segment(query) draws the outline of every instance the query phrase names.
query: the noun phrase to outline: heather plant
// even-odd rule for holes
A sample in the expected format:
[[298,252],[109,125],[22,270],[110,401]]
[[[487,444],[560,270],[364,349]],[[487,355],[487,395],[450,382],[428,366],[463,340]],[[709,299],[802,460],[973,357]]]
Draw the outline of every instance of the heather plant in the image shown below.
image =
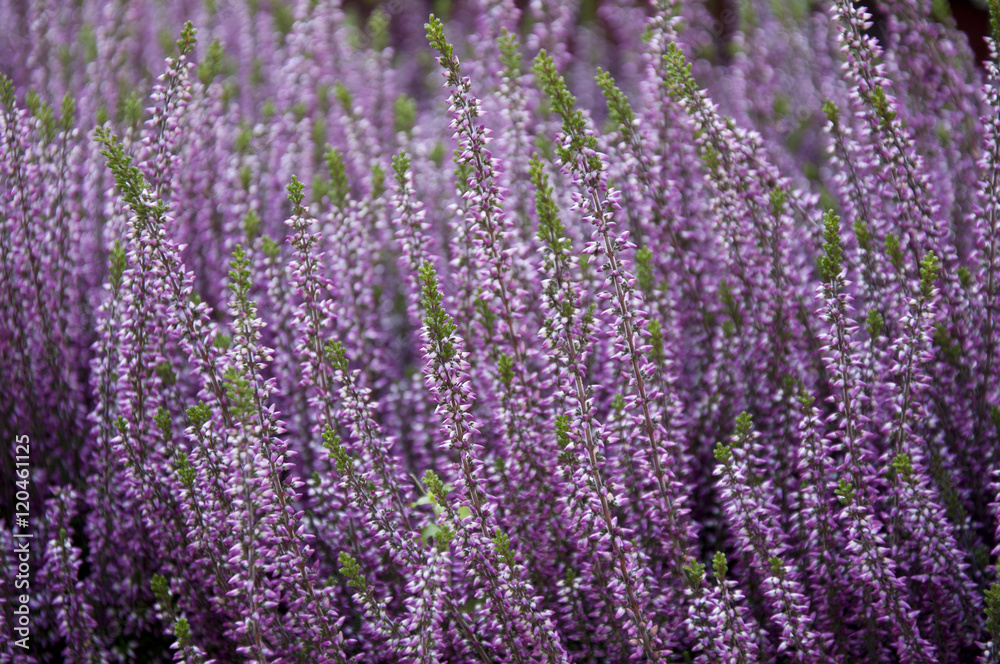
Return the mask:
[[473,662],[1000,663],[1000,2],[990,0],[985,62],[942,2],[887,0],[870,9],[846,0],[719,3],[616,0],[472,0],[449,3],[306,1],[0,2],[0,570],[0,662]]

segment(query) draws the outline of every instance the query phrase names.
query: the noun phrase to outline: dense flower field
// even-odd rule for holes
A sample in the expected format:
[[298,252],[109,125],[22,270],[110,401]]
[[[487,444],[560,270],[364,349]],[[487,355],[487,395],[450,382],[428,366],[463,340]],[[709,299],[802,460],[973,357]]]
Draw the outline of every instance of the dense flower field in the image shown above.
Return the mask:
[[997,478],[1000,461],[1000,2],[992,0],[991,61],[978,62],[943,1],[885,0],[873,16],[848,0],[743,0],[735,4],[481,0],[430,5],[392,0],[374,8],[328,0],[86,0],[62,2],[0,0],[0,540],[0,662],[475,662],[1000,663]]

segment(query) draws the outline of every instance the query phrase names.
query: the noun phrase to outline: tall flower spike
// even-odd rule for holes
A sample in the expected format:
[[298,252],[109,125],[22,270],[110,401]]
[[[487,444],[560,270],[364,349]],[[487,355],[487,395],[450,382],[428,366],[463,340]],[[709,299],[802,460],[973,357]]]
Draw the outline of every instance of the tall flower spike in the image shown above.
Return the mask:
[[[986,421],[990,407],[1000,406],[998,356],[1000,352],[1000,257],[1000,5],[995,1],[990,3],[992,38],[988,41],[991,57],[984,65],[987,74],[983,92],[989,113],[984,119],[985,129],[983,148],[979,164],[981,174],[974,213],[974,232],[976,240],[976,252],[974,257],[979,287],[981,291],[976,314],[979,323],[982,347],[983,369],[976,374],[980,377],[976,389],[977,419],[985,430],[983,436],[988,440],[996,440]],[[995,445],[988,445],[989,450],[995,449]],[[995,455],[990,459],[995,466]]]
[[721,494],[725,510],[738,534],[739,549],[748,555],[752,566],[763,579],[764,595],[768,598],[773,619],[780,631],[779,651],[788,650],[790,656],[799,662],[831,663],[839,661],[825,651],[821,643],[824,639],[813,630],[813,619],[801,580],[801,571],[785,564],[782,560],[773,522],[760,485],[766,481],[754,472],[753,461],[761,452],[749,415],[745,411],[737,418],[735,431],[730,444],[718,443],[715,453],[720,466],[716,470],[722,486]]
[[[507,649],[507,657],[516,662],[523,661],[522,652],[550,661],[566,661],[565,650],[547,614],[530,609],[535,593],[527,579],[524,568],[513,557],[499,558],[493,540],[496,529],[495,511],[481,485],[483,462],[478,456],[479,445],[473,441],[480,428],[469,412],[474,398],[469,388],[468,371],[461,340],[455,333],[456,325],[443,308],[443,300],[433,266],[425,263],[419,273],[423,286],[425,375],[428,387],[438,403],[438,410],[443,419],[447,438],[441,447],[457,451],[457,476],[453,492],[447,495],[439,491],[436,496],[476,573],[484,583]],[[461,507],[468,508],[471,518],[461,517]]]
[[841,477],[837,491],[842,507],[842,520],[848,523],[847,552],[851,563],[859,569],[864,583],[864,611],[868,613],[869,645],[877,649],[875,632],[879,623],[887,623],[897,652],[902,657],[928,664],[936,659],[935,649],[921,634],[909,604],[905,587],[896,574],[896,562],[890,558],[882,535],[883,527],[876,515],[874,506],[876,477],[872,467],[873,455],[867,444],[867,419],[859,410],[859,388],[856,371],[862,353],[853,337],[859,327],[851,318],[851,298],[846,292],[846,271],[841,263],[839,217],[828,212],[824,220],[825,255],[821,264],[826,281],[817,290],[823,306],[819,314],[830,326],[830,332],[820,336],[826,347],[824,357],[834,390],[830,400],[836,405],[839,433],[847,453],[842,473],[851,477]]
[[71,521],[76,517],[78,497],[73,489],[64,488],[56,490],[46,506],[46,514],[55,516],[51,525],[52,535],[46,546],[45,560],[39,574],[39,580],[53,595],[53,604],[58,607],[56,619],[59,635],[67,641],[63,654],[67,661],[76,661],[87,664],[102,664],[108,661],[108,656],[96,634],[97,623],[94,619],[94,608],[84,593],[85,585],[79,578],[82,561],[80,549],[73,544],[72,538]]
[[[683,568],[695,535],[682,500],[687,491],[677,479],[683,446],[678,443],[679,431],[668,407],[661,410],[655,368],[647,357],[651,349],[647,339],[647,317],[641,295],[635,288],[635,278],[628,270],[622,251],[635,247],[628,240],[628,233],[617,234],[614,218],[619,209],[618,192],[608,186],[604,155],[596,152],[597,143],[552,59],[544,52],[536,58],[535,73],[563,124],[557,152],[564,172],[574,184],[574,203],[583,219],[590,222],[594,229],[584,251],[605,275],[602,292],[596,297],[608,306],[597,314],[615,333],[613,362],[617,371],[626,381],[628,392],[625,401],[625,409],[644,446],[651,467],[648,471],[655,483],[657,507],[648,509],[646,516],[660,530],[662,550],[655,554],[670,560],[675,584],[683,584]],[[658,382],[666,388],[677,383],[672,376],[665,376]],[[676,401],[675,395],[666,394],[665,400],[669,405]]]
[[[639,568],[635,553],[627,548],[623,535],[628,534],[618,525],[615,513],[618,500],[603,471],[601,460],[605,453],[605,429],[596,419],[593,386],[588,384],[586,362],[594,344],[592,308],[584,309],[579,285],[575,281],[575,263],[571,254],[572,242],[564,236],[548,177],[537,155],[532,162],[532,175],[539,218],[539,236],[544,245],[542,271],[546,278],[543,294],[543,308],[547,316],[542,332],[552,358],[559,369],[557,375],[559,394],[573,414],[572,426],[568,416],[556,415],[555,422],[562,471],[567,477],[568,494],[563,499],[567,516],[577,523],[579,534],[588,545],[579,563],[584,571],[593,566],[599,602],[609,615],[610,634],[597,634],[601,640],[612,639],[619,630],[626,632],[630,640],[645,637],[642,649],[633,651],[633,657],[652,651],[651,635],[643,632],[651,621],[643,584],[643,571]],[[610,554],[610,582],[599,583],[605,573],[602,558]],[[583,446],[582,464],[574,448],[577,443]],[[609,653],[613,655],[621,644],[611,643]],[[629,623],[620,623],[627,612]]]
[[230,278],[232,325],[234,334],[229,385],[229,394],[237,420],[236,434],[239,446],[245,446],[246,464],[242,469],[249,481],[250,505],[258,505],[263,516],[261,533],[249,546],[260,549],[260,568],[265,573],[289,580],[286,598],[290,608],[290,625],[304,644],[320,645],[324,649],[315,655],[319,661],[345,661],[337,616],[324,589],[320,586],[310,546],[300,527],[299,518],[292,509],[300,482],[297,478],[282,479],[283,473],[292,467],[287,458],[287,443],[279,438],[282,428],[268,399],[274,388],[274,379],[265,380],[262,374],[271,351],[259,344],[261,322],[255,302],[249,297],[250,281],[249,262],[241,246],[237,246],[231,264]]
[[470,79],[463,75],[458,61],[445,46],[433,20],[429,24],[429,38],[440,54],[439,61],[451,92],[449,100],[453,118],[451,124],[458,142],[457,165],[469,168],[466,198],[470,224],[476,228],[475,251],[472,257],[481,289],[477,302],[480,324],[473,327],[480,337],[466,339],[471,343],[481,344],[489,360],[476,367],[475,374],[485,374],[482,381],[498,402],[496,420],[504,435],[504,474],[522,481],[522,489],[511,492],[501,523],[518,539],[537,543],[541,553],[533,557],[532,574],[552,579],[555,575],[553,556],[541,552],[554,552],[563,530],[548,507],[556,503],[559,488],[553,485],[549,471],[555,458],[551,437],[539,435],[541,392],[541,380],[532,348],[524,341],[532,336],[531,318],[524,316],[527,293],[518,281],[512,260],[518,237],[509,216],[504,212],[499,165],[489,149],[489,130],[477,119],[483,114],[482,103],[472,92]]

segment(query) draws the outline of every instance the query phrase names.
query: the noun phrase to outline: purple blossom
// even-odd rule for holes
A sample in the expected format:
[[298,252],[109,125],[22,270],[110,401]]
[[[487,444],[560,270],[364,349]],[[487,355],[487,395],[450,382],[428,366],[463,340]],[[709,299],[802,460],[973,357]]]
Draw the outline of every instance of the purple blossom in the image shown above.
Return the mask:
[[992,0],[987,62],[979,63],[945,3],[887,0],[871,10],[843,0],[822,3],[556,2],[489,0],[443,4],[444,17],[421,17],[419,3],[215,2],[0,2],[0,297],[0,542],[0,662],[732,662],[1000,662],[1000,490],[998,174],[1000,7]]

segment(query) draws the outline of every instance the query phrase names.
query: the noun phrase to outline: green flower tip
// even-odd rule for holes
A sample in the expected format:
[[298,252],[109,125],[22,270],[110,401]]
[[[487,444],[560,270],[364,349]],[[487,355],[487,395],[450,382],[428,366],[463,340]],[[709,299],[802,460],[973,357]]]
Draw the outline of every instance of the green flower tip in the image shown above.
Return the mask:
[[290,183],[286,187],[289,199],[295,208],[297,213],[302,210],[301,204],[304,198],[303,193],[304,186],[293,173]]
[[230,262],[229,281],[228,289],[233,291],[235,302],[241,311],[250,311],[247,307],[249,292],[251,288],[250,260],[240,243],[234,249]]
[[14,83],[5,75],[0,72],[0,103],[9,110],[13,110],[15,101]]
[[613,77],[605,70],[598,68],[598,73],[595,79],[607,101],[609,113],[609,118],[623,133],[631,134],[634,124],[634,114],[627,97],[617,86]]
[[839,121],[839,110],[836,104],[831,99],[826,99],[823,104],[822,111],[830,123],[836,127]]
[[725,553],[721,551],[717,551],[713,557],[713,570],[716,577],[721,581],[723,581],[728,571],[728,562]]
[[753,426],[752,416],[744,410],[736,419],[736,437],[742,442],[746,442],[749,438],[752,432]]
[[692,559],[691,563],[683,567],[683,570],[691,587],[696,587],[700,586],[704,579],[705,573],[705,565],[700,563],[696,560]]
[[732,458],[732,450],[731,446],[720,441],[716,445],[714,449],[714,455],[717,461],[723,464],[728,464]]
[[348,371],[348,363],[344,346],[339,340],[328,340],[324,347],[324,357],[334,368],[344,372]]
[[244,219],[244,231],[246,240],[248,245],[252,245],[253,242],[259,234],[261,223],[261,219],[258,213],[254,210],[250,210]]
[[169,583],[165,577],[159,574],[154,574],[151,580],[151,588],[155,596],[158,601],[165,604],[169,603],[170,599]]
[[838,487],[835,491],[835,495],[837,495],[841,502],[846,505],[851,503],[854,501],[855,491],[850,482],[845,479],[840,479],[838,483]]
[[201,402],[200,403],[187,409],[186,414],[191,425],[193,427],[197,430],[201,428],[206,423],[211,419],[211,409],[205,404]]
[[513,381],[514,375],[514,361],[510,356],[505,353],[501,353],[498,362],[498,371],[500,379],[503,385],[509,389]]
[[407,173],[410,167],[410,158],[404,151],[400,151],[400,153],[394,156],[392,162],[396,180],[401,187],[405,185]]
[[333,204],[338,207],[343,207],[347,199],[349,192],[349,188],[346,175],[346,168],[342,154],[337,148],[328,145],[324,157],[327,166],[330,179],[329,192],[330,197]]
[[433,48],[440,53],[442,60],[442,65],[446,66],[454,61],[453,47],[447,40],[445,36],[443,23],[432,13],[424,27],[427,31],[426,37]]
[[501,61],[504,66],[504,76],[509,79],[513,79],[520,75],[522,66],[522,57],[520,51],[520,45],[516,34],[511,33],[504,27],[497,41],[501,54]]
[[342,475],[347,475],[353,466],[353,461],[347,451],[346,447],[341,444],[341,440],[338,434],[329,425],[325,427],[322,435],[323,441],[323,446],[327,449],[334,461],[337,468],[338,473]]
[[183,451],[177,452],[176,469],[182,485],[189,490],[193,488],[196,477],[196,471],[191,467],[187,453]]
[[171,438],[172,428],[171,424],[172,420],[170,413],[164,406],[159,406],[155,415],[154,416],[154,421],[161,432],[165,441],[169,441]]
[[820,257],[819,264],[822,280],[826,283],[831,283],[839,277],[841,270],[843,253],[840,244],[840,218],[830,210],[824,216],[824,255]]
[[908,480],[913,475],[913,469],[911,460],[908,454],[904,453],[897,454],[891,463],[892,469],[901,477]]
[[124,271],[127,265],[127,255],[125,249],[117,239],[114,246],[110,252],[110,283],[114,292],[117,292],[120,287]]
[[190,643],[190,627],[187,618],[183,617],[179,617],[176,621],[174,627],[174,632],[180,646],[183,647],[187,647]]
[[881,313],[877,309],[873,308],[868,311],[865,326],[870,336],[873,340],[879,337],[884,327],[884,319]]
[[985,590],[984,596],[985,612],[987,619],[985,628],[992,636],[994,640],[1000,637],[1000,583],[995,583]]
[[905,261],[903,250],[899,237],[893,233],[887,233],[885,241],[885,250],[894,268],[898,271],[902,271]]
[[189,20],[183,26],[180,39],[176,41],[180,55],[184,56],[191,52],[196,42],[196,37],[197,31],[194,27],[192,22]]
[[933,291],[935,282],[936,282],[940,273],[941,263],[933,251],[929,251],[927,255],[922,259],[920,264],[921,286],[921,293],[925,298],[929,298]]
[[570,420],[568,415],[564,414],[556,415],[554,422],[556,431],[556,439],[561,451],[565,450],[571,442],[570,432]]
[[225,53],[221,43],[219,39],[214,39],[209,45],[208,49],[205,56],[197,69],[197,76],[201,83],[207,86],[223,71],[223,65]]
[[348,585],[356,588],[361,591],[365,591],[367,587],[367,583],[362,573],[360,565],[354,557],[349,553],[345,551],[340,551],[338,558],[341,574],[348,579]]
[[999,49],[1000,47],[1000,0],[988,0],[988,8],[990,17],[991,33],[992,39]]
[[495,546],[498,555],[510,568],[515,564],[515,558],[510,546],[510,541],[508,536],[497,527],[496,533],[492,540]]
[[426,486],[433,501],[439,503],[443,501],[448,492],[447,488],[441,479],[431,470],[427,470],[421,482]]
[[395,116],[394,127],[396,132],[410,133],[413,129],[416,123],[417,113],[417,105],[415,100],[404,93],[399,95],[394,102],[394,108]]
[[888,99],[882,86],[876,85],[872,94],[872,103],[883,125],[889,125],[896,117],[897,111],[892,108]]

